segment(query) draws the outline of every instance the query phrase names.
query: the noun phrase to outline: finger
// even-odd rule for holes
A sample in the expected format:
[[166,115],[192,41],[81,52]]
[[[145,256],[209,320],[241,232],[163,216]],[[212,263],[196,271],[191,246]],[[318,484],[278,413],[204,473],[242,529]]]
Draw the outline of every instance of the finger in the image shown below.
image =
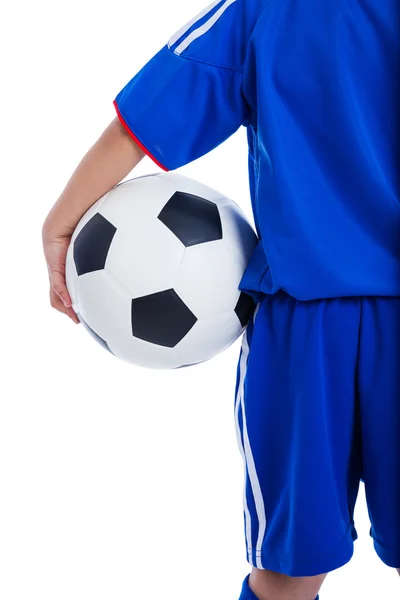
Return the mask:
[[52,286],[50,289],[50,303],[52,307],[53,308],[58,311],[64,313],[66,312],[66,308],[63,302],[59,296],[54,290]]
[[64,275],[57,271],[52,270],[50,274],[51,278],[52,287],[54,291],[59,297],[62,301],[65,307],[69,309],[72,305],[72,301],[67,289]]
[[79,324],[80,322],[77,316],[72,307],[66,308],[60,297],[56,294],[51,287],[50,294],[50,302],[52,307],[58,311],[68,316],[74,323]]
[[72,308],[68,308],[67,310],[66,308],[65,314],[76,324],[80,324],[79,318],[78,318],[76,314]]

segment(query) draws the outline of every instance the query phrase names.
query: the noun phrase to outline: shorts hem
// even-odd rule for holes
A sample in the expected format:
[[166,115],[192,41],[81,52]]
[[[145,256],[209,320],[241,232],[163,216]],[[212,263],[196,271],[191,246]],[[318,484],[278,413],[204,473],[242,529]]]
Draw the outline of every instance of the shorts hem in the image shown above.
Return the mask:
[[400,549],[396,550],[388,548],[379,543],[374,537],[373,539],[374,547],[376,552],[378,556],[385,565],[392,568],[400,569]]
[[342,567],[350,561],[354,553],[354,544],[353,540],[349,540],[346,544],[346,548],[340,553],[338,553],[334,556],[319,558],[316,560],[311,559],[307,561],[297,561],[285,559],[280,560],[277,551],[256,553],[256,551],[247,550],[247,562],[252,566],[264,570],[269,570],[292,577],[311,577],[331,572]]

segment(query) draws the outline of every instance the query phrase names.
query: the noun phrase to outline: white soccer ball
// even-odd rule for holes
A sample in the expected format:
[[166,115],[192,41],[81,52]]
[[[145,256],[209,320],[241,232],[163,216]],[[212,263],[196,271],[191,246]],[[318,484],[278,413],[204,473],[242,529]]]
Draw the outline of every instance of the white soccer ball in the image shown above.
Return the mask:
[[238,285],[258,239],[238,205],[213,189],[176,173],[162,173],[131,180],[118,185],[94,204],[77,225],[68,251],[66,267],[67,286],[80,320],[97,341],[117,357],[143,367],[172,369],[206,361],[230,346],[242,333],[254,310],[254,304],[250,297],[238,291]]

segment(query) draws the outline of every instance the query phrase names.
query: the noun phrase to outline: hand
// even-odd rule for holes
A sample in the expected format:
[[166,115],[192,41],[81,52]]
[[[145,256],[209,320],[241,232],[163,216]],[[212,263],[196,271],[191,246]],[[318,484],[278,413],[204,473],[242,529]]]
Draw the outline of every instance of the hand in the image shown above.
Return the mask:
[[72,301],[66,286],[65,273],[65,268],[67,251],[70,243],[72,233],[55,233],[43,227],[43,247],[49,275],[50,283],[50,302],[52,307],[68,316],[74,323],[79,324],[79,320],[72,307]]

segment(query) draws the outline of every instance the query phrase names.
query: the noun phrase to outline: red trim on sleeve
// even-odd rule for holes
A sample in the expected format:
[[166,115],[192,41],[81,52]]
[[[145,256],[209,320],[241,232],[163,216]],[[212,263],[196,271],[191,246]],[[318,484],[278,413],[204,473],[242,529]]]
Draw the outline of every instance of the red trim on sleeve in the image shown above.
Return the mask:
[[166,167],[161,164],[149,151],[143,144],[134,134],[129,127],[122,116],[116,101],[114,99],[113,103],[117,113],[118,118],[124,128],[133,139],[136,143],[145,153],[147,155],[155,162],[155,164],[165,171],[170,171]]

